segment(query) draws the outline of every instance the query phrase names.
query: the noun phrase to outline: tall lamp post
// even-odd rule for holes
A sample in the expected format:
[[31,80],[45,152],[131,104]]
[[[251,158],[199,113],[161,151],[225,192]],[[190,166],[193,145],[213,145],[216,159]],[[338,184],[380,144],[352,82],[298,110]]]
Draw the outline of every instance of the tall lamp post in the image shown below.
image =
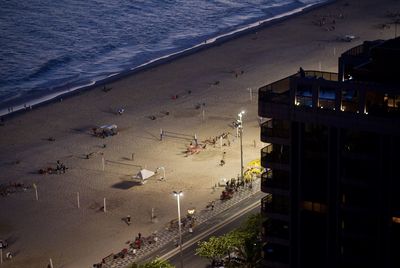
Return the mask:
[[241,162],[241,179],[244,180],[244,173],[243,156],[243,145],[242,141],[243,131],[243,122],[242,118],[245,113],[245,111],[241,111],[238,115],[238,124],[240,139],[240,144]]
[[181,191],[173,191],[174,196],[177,197],[177,201],[178,215],[178,222],[179,234],[179,238],[180,256],[180,260],[181,268],[183,268],[182,248],[182,240],[181,223],[180,205],[180,198],[183,194],[183,192]]

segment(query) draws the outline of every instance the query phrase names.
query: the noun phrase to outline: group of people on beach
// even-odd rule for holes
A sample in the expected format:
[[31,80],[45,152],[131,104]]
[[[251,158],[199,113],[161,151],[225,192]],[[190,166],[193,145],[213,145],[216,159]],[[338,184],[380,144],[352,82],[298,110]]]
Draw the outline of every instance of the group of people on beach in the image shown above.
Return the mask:
[[[7,240],[0,240],[0,248],[3,252],[3,250],[8,248],[8,244]],[[8,253],[7,251],[5,255],[6,259],[7,260],[11,260],[13,256],[11,252],[9,250]]]

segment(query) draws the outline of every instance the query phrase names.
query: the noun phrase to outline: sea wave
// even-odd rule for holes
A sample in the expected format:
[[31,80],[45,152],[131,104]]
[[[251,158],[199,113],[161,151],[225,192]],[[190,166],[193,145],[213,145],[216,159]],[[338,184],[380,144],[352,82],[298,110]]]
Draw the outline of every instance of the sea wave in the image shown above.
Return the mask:
[[120,0],[117,4],[104,0],[83,2],[75,0],[56,1],[46,0],[32,0],[28,2],[11,0],[0,2],[0,9],[7,12],[0,12],[0,36],[4,37],[0,41],[0,109],[12,105],[22,107],[33,98],[49,99],[43,96],[60,96],[60,92],[68,92],[94,83],[102,79],[113,77],[130,70],[136,70],[156,61],[165,59],[204,45],[205,40],[209,43],[252,27],[270,19],[301,11],[305,7],[325,1],[315,0],[257,0],[233,1],[223,0],[199,1],[195,0],[167,1],[160,2],[156,0],[138,1]]

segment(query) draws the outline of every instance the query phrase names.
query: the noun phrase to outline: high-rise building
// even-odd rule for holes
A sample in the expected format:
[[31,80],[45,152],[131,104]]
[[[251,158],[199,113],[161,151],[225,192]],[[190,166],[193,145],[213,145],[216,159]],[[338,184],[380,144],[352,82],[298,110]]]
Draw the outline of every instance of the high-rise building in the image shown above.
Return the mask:
[[259,90],[258,114],[265,120],[261,127],[261,139],[266,145],[261,152],[261,161],[266,170],[262,175],[262,191],[269,194],[262,201],[262,212],[266,217],[263,227],[263,267],[318,268],[339,267],[343,268],[388,267],[400,267],[400,38],[366,42],[343,53],[339,59],[339,73],[300,70],[298,73],[262,87]]

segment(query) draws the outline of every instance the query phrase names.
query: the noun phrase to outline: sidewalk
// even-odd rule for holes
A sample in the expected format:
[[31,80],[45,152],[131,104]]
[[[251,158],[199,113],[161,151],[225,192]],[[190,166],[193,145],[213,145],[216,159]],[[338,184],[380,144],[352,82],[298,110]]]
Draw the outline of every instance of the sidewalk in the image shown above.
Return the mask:
[[[157,231],[158,242],[154,243],[143,243],[140,249],[137,250],[135,256],[129,253],[124,256],[126,257],[112,259],[102,264],[101,268],[124,268],[131,264],[147,257],[154,253],[157,250],[177,240],[179,236],[178,227],[171,230],[165,228]],[[260,191],[260,179],[258,179],[253,182],[252,188],[246,187],[242,188],[235,192],[232,198],[228,200],[216,200],[214,206],[213,210],[206,208],[196,214],[196,224],[197,226],[209,220],[215,216],[221,213],[254,194]],[[182,235],[189,233],[189,226],[182,226]],[[223,191],[223,187],[216,188],[216,191]],[[181,242],[184,244],[185,240]]]

